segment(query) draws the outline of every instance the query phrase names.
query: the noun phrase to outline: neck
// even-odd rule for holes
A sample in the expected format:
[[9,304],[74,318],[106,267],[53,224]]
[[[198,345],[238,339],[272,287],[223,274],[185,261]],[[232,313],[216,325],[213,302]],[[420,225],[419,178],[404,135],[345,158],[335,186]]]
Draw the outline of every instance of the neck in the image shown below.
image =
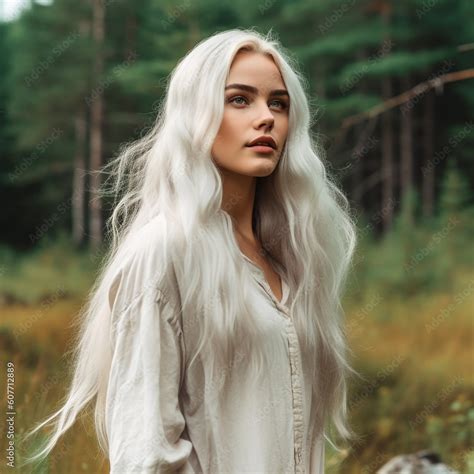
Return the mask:
[[223,198],[221,208],[227,212],[232,218],[238,234],[249,242],[256,243],[254,232],[252,226],[252,219],[255,197],[256,181],[255,177],[228,172],[227,170],[221,170],[222,181],[223,185]]

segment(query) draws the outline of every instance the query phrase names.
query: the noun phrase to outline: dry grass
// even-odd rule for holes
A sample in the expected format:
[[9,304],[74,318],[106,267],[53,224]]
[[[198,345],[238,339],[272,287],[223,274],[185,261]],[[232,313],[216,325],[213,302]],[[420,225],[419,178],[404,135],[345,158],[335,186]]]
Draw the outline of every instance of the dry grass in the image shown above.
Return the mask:
[[[472,436],[473,410],[473,357],[472,340],[473,332],[472,309],[474,305],[473,290],[460,300],[459,296],[466,285],[465,280],[457,292],[404,300],[387,297],[369,300],[362,305],[348,309],[348,332],[350,344],[355,354],[354,367],[366,378],[366,382],[356,380],[352,382],[350,394],[351,418],[362,439],[340,456],[327,446],[327,473],[339,472],[350,473],[373,472],[393,455],[425,448],[438,449],[448,463],[467,473],[468,436]],[[79,300],[66,299],[47,302],[36,306],[10,305],[2,309],[2,325],[0,329],[1,354],[4,361],[13,361],[15,365],[16,432],[19,436],[58,407],[67,387],[68,374],[65,353],[71,347],[73,332],[71,323],[81,304]],[[45,464],[38,468],[23,468],[24,473],[108,473],[108,462],[99,454],[90,412],[66,434]],[[2,407],[6,406],[5,392],[2,392]],[[0,448],[5,449],[5,439],[1,439]],[[19,461],[24,451],[17,449]]]

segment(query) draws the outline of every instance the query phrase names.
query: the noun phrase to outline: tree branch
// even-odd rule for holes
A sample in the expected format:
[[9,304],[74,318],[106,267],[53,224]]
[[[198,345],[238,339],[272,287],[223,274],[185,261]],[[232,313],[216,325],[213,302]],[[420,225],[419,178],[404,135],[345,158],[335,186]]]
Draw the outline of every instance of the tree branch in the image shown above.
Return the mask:
[[428,80],[417,85],[411,89],[397,96],[391,98],[364,112],[350,116],[344,119],[341,126],[342,130],[349,128],[367,119],[375,117],[386,111],[396,107],[433,88],[439,89],[445,83],[460,81],[474,78],[474,68],[450,73]]

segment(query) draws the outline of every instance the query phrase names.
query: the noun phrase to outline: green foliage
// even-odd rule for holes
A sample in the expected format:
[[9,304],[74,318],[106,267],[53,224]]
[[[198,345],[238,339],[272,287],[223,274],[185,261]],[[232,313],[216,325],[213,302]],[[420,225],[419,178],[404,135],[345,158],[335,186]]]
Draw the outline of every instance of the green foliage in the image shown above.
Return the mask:
[[472,251],[472,237],[474,229],[474,207],[468,203],[469,197],[469,190],[465,179],[454,166],[453,161],[449,161],[448,167],[443,184],[440,197],[440,212],[437,220],[438,227],[442,228],[446,237],[441,240],[437,253],[437,266],[433,269],[439,272],[438,276],[441,280],[442,275],[451,276],[459,266],[472,267],[474,260],[474,255]]
[[[216,31],[237,27],[252,27],[264,33],[271,29],[307,75],[311,105],[324,111],[324,120],[318,120],[316,134],[332,139],[339,132],[341,121],[350,115],[364,112],[383,101],[382,80],[393,79],[393,96],[403,91],[397,86],[401,77],[412,74],[412,84],[442,74],[447,60],[450,71],[470,67],[469,52],[457,47],[471,41],[472,2],[465,0],[459,2],[408,0],[385,5],[327,0],[319,2],[263,0],[251,5],[244,0],[228,3],[212,0],[198,3],[148,0],[106,2],[104,60],[104,74],[94,79],[95,48],[92,36],[92,3],[57,0],[46,6],[33,2],[16,21],[1,25],[2,65],[6,72],[0,79],[0,109],[4,111],[5,119],[0,126],[0,137],[4,157],[0,163],[1,199],[15,201],[18,212],[6,211],[0,219],[2,228],[8,228],[2,240],[19,248],[32,245],[27,236],[72,195],[74,158],[81,145],[77,136],[76,122],[85,105],[86,121],[90,124],[89,109],[98,87],[102,88],[106,105],[103,133],[103,155],[105,160],[111,158],[125,142],[135,139],[155,118],[158,103],[162,101],[169,75],[178,60],[198,42]],[[446,143],[470,186],[474,179],[474,169],[470,158],[474,135],[468,119],[474,96],[468,81],[449,83],[437,96],[436,127],[439,131],[434,148],[439,151]],[[380,167],[381,148],[376,145],[366,160]],[[353,149],[359,135],[358,130],[343,146],[348,150]],[[446,171],[438,165],[436,172],[437,187]],[[63,229],[70,229],[70,218],[64,218],[57,226]],[[415,168],[421,168],[423,153],[415,153]],[[350,186],[349,180],[344,180],[343,187]],[[16,228],[9,226],[14,218]],[[421,242],[428,236],[418,236]],[[389,22],[384,16],[390,12]]]
[[[361,387],[355,387],[351,390],[352,418],[357,432],[368,433],[364,440],[353,447],[353,456],[364,466],[373,465],[374,461],[370,454],[376,450],[384,453],[383,462],[378,461],[377,468],[393,456],[402,453],[411,453],[419,449],[430,449],[440,454],[444,462],[451,466],[459,468],[459,472],[470,473],[468,454],[473,433],[472,413],[473,407],[472,402],[466,399],[470,392],[468,386],[461,386],[456,389],[456,393],[450,394],[444,398],[443,394],[449,385],[429,381],[428,377],[418,378],[396,370],[389,378],[384,377],[385,370],[381,363],[377,373],[371,374],[366,367],[357,368],[369,377],[369,383]],[[341,472],[345,472],[343,463]]]
[[471,242],[473,229],[473,208],[469,206],[464,207],[467,189],[458,173],[453,171],[448,173],[441,199],[441,211],[439,216],[429,219],[415,218],[419,200],[415,191],[408,193],[402,201],[401,209],[394,222],[393,228],[379,239],[374,236],[371,223],[363,219],[359,225],[360,244],[355,257],[356,266],[352,279],[358,282],[358,289],[370,289],[371,293],[385,293],[393,292],[401,297],[420,294],[428,294],[437,290],[451,288],[458,274],[467,273],[474,262]]
[[[366,123],[345,135],[342,145],[337,141],[344,118],[366,111],[386,100],[384,86],[390,81],[392,97],[404,92],[400,79],[410,76],[411,86],[446,73],[472,68],[472,50],[458,47],[472,43],[474,4],[471,0],[449,1],[404,0],[397,2],[364,2],[289,0],[178,2],[171,0],[113,0],[106,3],[104,59],[104,75],[96,78],[104,94],[103,158],[108,161],[126,141],[136,138],[155,119],[157,106],[164,97],[166,82],[177,61],[198,42],[218,30],[251,26],[265,34],[271,27],[307,76],[313,116],[321,109],[324,120],[318,120],[314,134],[338,145],[327,154],[336,169],[364,136]],[[360,241],[351,276],[351,304],[363,306],[353,330],[359,329],[366,340],[374,328],[378,330],[361,371],[378,382],[366,396],[362,385],[352,391],[358,400],[351,413],[365,432],[374,434],[361,456],[345,457],[342,472],[361,472],[362,465],[373,465],[374,452],[397,455],[416,444],[438,448],[443,455],[462,457],[458,464],[474,474],[474,454],[469,452],[474,413],[469,388],[464,387],[410,431],[405,420],[414,418],[439,389],[420,376],[436,353],[452,349],[443,331],[418,339],[408,352],[417,354],[403,369],[380,373],[383,358],[370,351],[387,349],[391,357],[402,352],[400,345],[413,334],[425,335],[420,309],[439,296],[452,296],[455,303],[450,331],[458,327],[458,340],[466,333],[461,316],[472,286],[474,215],[474,177],[472,112],[474,95],[472,80],[448,83],[436,89],[434,142],[435,212],[431,218],[420,217],[423,176],[418,172],[424,165],[422,100],[413,107],[414,189],[403,196],[390,232],[379,233],[381,221],[378,211],[380,186],[360,199],[362,215],[359,226]],[[1,357],[20,356],[25,372],[19,381],[18,394],[35,394],[49,379],[37,366],[49,367],[61,356],[52,343],[64,335],[65,319],[76,311],[60,305],[83,299],[90,288],[100,262],[100,255],[77,249],[70,238],[74,159],[80,147],[76,125],[82,111],[90,125],[90,102],[94,97],[94,43],[92,39],[92,3],[56,0],[47,6],[33,2],[17,21],[0,24],[1,65],[0,86],[0,198],[5,205],[0,220],[3,242],[0,246],[0,302],[10,309],[25,306],[17,324],[32,316],[32,308],[41,312],[34,334],[27,331],[20,345],[10,327],[0,326]],[[381,139],[359,163],[363,180],[381,169],[383,152]],[[400,174],[399,127],[404,117],[397,108],[391,110],[394,121],[394,161],[395,187]],[[78,436],[73,464],[86,472],[93,455]],[[27,424],[37,417],[37,406],[26,398],[20,408]],[[438,363],[437,370],[445,376],[458,369],[461,352],[454,357],[456,364]],[[56,467],[44,462],[37,472],[66,472],[60,455]],[[444,300],[425,311],[429,319],[447,304]],[[350,175],[341,184],[350,195],[356,180]],[[433,339],[438,336],[433,354],[418,353]],[[45,321],[48,308],[58,308],[54,323]],[[407,376],[405,368],[419,361],[419,367]],[[53,396],[48,405],[41,407],[45,414],[53,408]],[[403,337],[390,336],[404,324]],[[335,467],[331,453],[327,463],[329,470]],[[43,231],[37,231],[47,222],[54,222]],[[380,329],[391,324],[390,334]],[[43,334],[47,342],[36,341]]]
[[54,302],[66,298],[82,298],[91,286],[98,261],[88,250],[77,250],[66,234],[62,232],[57,239],[53,240],[47,237],[34,249],[26,253],[19,253],[10,247],[4,245],[0,247],[0,259],[2,263],[0,277],[0,285],[2,289],[0,299],[3,304],[17,302],[32,304],[44,302]]

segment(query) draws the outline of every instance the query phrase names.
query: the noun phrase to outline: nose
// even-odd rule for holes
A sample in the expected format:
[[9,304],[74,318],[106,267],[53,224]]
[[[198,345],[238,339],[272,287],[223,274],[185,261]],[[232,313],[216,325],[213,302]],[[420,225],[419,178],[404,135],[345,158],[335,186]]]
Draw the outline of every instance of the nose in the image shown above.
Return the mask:
[[258,108],[257,117],[254,123],[254,127],[259,130],[263,125],[265,129],[271,130],[274,125],[274,117],[271,111],[265,102],[260,106]]

